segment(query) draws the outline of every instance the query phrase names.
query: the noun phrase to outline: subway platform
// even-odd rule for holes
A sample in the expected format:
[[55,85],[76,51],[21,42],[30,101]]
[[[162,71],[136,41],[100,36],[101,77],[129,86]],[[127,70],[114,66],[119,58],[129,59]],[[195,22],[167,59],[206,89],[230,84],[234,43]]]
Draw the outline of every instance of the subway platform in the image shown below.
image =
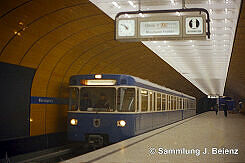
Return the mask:
[[219,111],[217,116],[214,112],[207,112],[187,119],[149,132],[126,140],[74,158],[64,162],[69,163],[93,162],[100,163],[142,163],[157,162],[161,163],[170,162],[181,162],[179,163],[188,162],[245,162],[245,116],[240,114],[228,114],[228,117],[224,117],[224,113]]

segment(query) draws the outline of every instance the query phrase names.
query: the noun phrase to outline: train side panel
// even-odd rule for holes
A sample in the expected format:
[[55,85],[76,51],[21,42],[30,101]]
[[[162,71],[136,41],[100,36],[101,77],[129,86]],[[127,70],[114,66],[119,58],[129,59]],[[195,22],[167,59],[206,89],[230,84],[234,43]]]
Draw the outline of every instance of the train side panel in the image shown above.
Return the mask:
[[136,119],[135,135],[141,134],[157,128],[162,127],[175,122],[182,120],[183,115],[182,110],[179,110],[175,111],[157,112],[145,113],[137,114]]
[[187,110],[183,110],[183,119],[185,119],[193,116],[196,115],[196,109],[189,109]]

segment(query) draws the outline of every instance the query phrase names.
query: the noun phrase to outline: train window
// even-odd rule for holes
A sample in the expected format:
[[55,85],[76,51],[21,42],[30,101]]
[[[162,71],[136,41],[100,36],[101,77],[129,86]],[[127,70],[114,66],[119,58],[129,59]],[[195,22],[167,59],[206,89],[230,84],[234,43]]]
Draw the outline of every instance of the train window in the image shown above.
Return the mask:
[[177,97],[177,110],[181,109],[180,108],[180,103],[179,99],[181,98]]
[[193,100],[191,100],[191,109],[194,109],[195,107],[195,101]]
[[157,107],[157,111],[160,111],[161,109],[161,94],[159,93],[157,93],[157,105],[156,103]]
[[107,112],[111,112],[115,111],[116,107],[115,103],[116,95],[116,90],[115,88],[107,87],[85,87],[80,89],[80,110],[83,111],[94,111],[99,112],[97,111]]
[[186,111],[187,107],[187,103],[185,98],[184,100],[184,108]]
[[174,98],[176,99],[176,110],[180,109],[179,108],[179,104],[178,97]]
[[[163,103],[162,106],[163,106],[162,109],[164,110],[168,110],[168,95],[166,94],[162,94],[162,96],[165,96],[165,101],[166,105],[165,103],[165,107],[164,109]],[[163,98],[162,99],[163,101]]]
[[181,111],[182,107],[182,98],[179,98],[179,108]]
[[168,104],[168,110],[171,110],[171,97],[172,96],[168,95],[168,102],[169,106]]
[[182,108],[184,111],[184,98],[182,98]]
[[70,111],[74,111],[78,110],[78,106],[79,94],[79,89],[74,87],[75,88],[70,88],[69,104],[69,109]]
[[171,95],[169,95],[169,106],[168,110],[171,110],[172,106],[171,99]]
[[183,97],[182,101],[183,107],[182,109],[184,110],[185,108],[185,99]]
[[183,97],[183,108],[185,111],[185,99]]
[[162,94],[162,110],[166,110],[166,103],[167,99],[166,98],[166,94]]
[[174,110],[178,109],[177,108],[177,98],[178,97],[174,96],[174,103],[175,105]]
[[156,98],[156,93],[154,91],[153,93],[152,96],[153,94],[152,101],[152,111],[155,111],[156,109],[156,104],[155,106]]
[[173,96],[170,96],[170,101],[171,105],[170,103],[170,109],[168,110],[173,110]]
[[120,112],[134,112],[135,110],[135,89],[133,88],[120,88],[118,89],[117,102],[117,110]]
[[180,98],[180,109],[183,110],[183,98]]
[[191,100],[189,100],[189,109],[191,109]]
[[176,97],[176,110],[180,109],[179,108],[179,97]]
[[139,88],[137,88],[137,103],[136,110],[138,113],[139,109],[139,105],[140,107],[139,101],[140,103],[139,96]]
[[181,98],[179,96],[178,100],[179,98],[178,102],[179,106],[178,108],[180,111],[181,107]]
[[168,110],[171,110],[171,97],[172,96],[168,95]]
[[143,90],[143,88],[140,92],[141,98],[141,111],[144,112],[148,110],[148,91],[147,90]]
[[183,97],[182,101],[183,107],[183,111],[185,108],[185,99]]
[[177,105],[176,100],[176,96],[173,96],[173,104],[174,102],[173,110],[176,110],[176,103]]
[[178,108],[178,99],[175,95],[175,110],[179,109]]
[[187,99],[185,99],[185,109],[187,109]]
[[154,110],[153,107],[154,103],[153,100],[154,102],[153,92],[149,91],[150,101],[150,107],[149,105],[150,111]]

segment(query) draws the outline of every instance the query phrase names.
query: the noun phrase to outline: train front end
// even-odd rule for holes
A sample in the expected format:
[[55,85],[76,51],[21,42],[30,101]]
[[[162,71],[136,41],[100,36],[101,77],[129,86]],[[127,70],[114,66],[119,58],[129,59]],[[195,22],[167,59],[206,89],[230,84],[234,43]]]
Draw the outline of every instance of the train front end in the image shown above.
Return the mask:
[[[83,141],[100,146],[120,141],[126,139],[135,135],[134,130],[135,132],[135,114],[133,114],[135,105],[135,88],[121,87],[119,84],[117,76],[109,75],[111,76],[82,75],[71,77],[70,84],[70,95],[68,117],[68,128],[67,126],[68,139],[72,141]],[[121,108],[127,108],[126,110]]]
[[68,136],[69,140],[78,141],[86,141],[86,142],[104,145],[111,143],[117,142],[128,138],[134,135],[134,129],[132,124],[134,123],[132,119],[133,119],[132,115],[115,114],[105,113],[81,113],[69,112],[68,117]]

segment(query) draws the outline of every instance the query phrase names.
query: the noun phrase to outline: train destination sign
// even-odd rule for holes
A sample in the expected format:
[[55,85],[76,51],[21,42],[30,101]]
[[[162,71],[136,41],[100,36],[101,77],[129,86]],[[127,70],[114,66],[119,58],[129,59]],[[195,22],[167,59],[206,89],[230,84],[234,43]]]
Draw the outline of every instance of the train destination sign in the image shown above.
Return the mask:
[[116,40],[123,41],[137,41],[160,40],[174,40],[197,39],[206,39],[206,19],[205,15],[198,14],[200,15],[186,15],[182,16],[148,17],[121,18],[116,18],[116,31],[115,36]]

